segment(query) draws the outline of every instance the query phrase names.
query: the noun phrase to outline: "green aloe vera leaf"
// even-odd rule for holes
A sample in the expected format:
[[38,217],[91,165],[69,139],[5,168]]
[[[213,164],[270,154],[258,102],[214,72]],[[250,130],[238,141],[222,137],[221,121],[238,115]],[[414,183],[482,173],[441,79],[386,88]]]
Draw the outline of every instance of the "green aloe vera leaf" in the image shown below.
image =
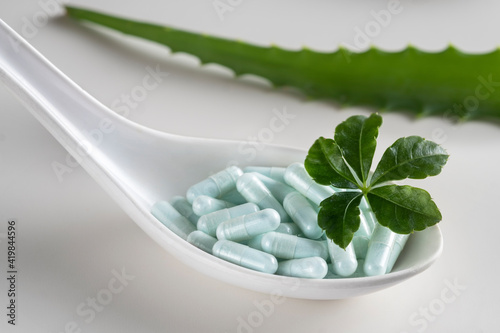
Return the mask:
[[216,63],[232,69],[236,75],[251,74],[267,78],[275,87],[288,86],[297,88],[310,98],[333,99],[342,104],[365,105],[384,110],[406,110],[419,115],[439,115],[452,119],[500,118],[500,50],[482,54],[466,54],[451,46],[439,52],[426,52],[411,46],[397,52],[388,52],[375,48],[360,53],[350,52],[343,48],[331,53],[316,52],[305,48],[298,51],[286,50],[276,46],[262,47],[243,42],[194,33],[173,28],[116,17],[88,10],[66,6],[68,16],[88,21],[132,35],[151,40],[168,46],[172,52],[184,52],[198,57],[202,63]]

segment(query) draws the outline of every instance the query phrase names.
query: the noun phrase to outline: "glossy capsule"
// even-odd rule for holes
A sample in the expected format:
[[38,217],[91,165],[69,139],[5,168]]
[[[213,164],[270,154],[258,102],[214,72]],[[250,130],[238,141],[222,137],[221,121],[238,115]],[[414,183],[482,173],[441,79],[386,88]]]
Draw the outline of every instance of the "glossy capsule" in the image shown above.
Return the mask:
[[373,230],[371,223],[368,220],[366,214],[367,212],[360,209],[360,224],[358,229],[355,233],[355,235],[370,238],[372,234]]
[[319,239],[323,234],[323,230],[318,226],[317,212],[305,197],[297,191],[295,191],[288,194],[285,198],[283,204],[284,209],[306,237],[313,239]]
[[204,195],[200,195],[193,201],[192,208],[194,213],[200,216],[204,215],[223,209],[234,207],[235,205],[229,202],[219,199],[214,198]]
[[366,224],[372,232],[378,223],[374,214],[365,197],[363,195],[363,197],[360,202],[359,207],[361,213],[364,217]]
[[255,175],[269,190],[276,199],[282,204],[287,195],[293,192],[296,192],[296,190],[290,186],[282,182],[280,182],[271,178],[256,172],[249,174]]
[[319,205],[323,200],[332,195],[335,191],[332,187],[328,186],[319,185],[309,176],[302,163],[296,163],[292,164],[287,167],[284,178],[286,183],[290,185],[307,198],[317,205]]
[[364,259],[366,256],[368,248],[369,240],[369,238],[361,236],[358,236],[354,235],[351,242],[355,251],[357,259]]
[[[297,225],[294,223],[280,223],[278,227],[273,231],[275,232],[292,235],[299,235],[301,232]],[[254,237],[248,241],[247,245],[253,248],[263,251],[261,243],[262,239],[265,234],[266,233],[262,234],[261,234]]]
[[318,241],[305,238],[301,238],[297,236],[284,234],[275,232],[268,232],[262,237],[261,244],[264,251],[282,259],[291,259],[313,257],[317,256],[327,260],[329,256],[327,247],[325,241]]
[[396,234],[396,238],[393,249],[391,253],[387,267],[386,273],[388,273],[392,271],[394,265],[397,260],[407,241],[410,235],[406,234]]
[[248,203],[240,205],[229,208],[223,209],[201,216],[198,221],[197,228],[202,231],[211,236],[215,236],[217,228],[222,222],[229,220],[236,217],[249,214],[254,213],[260,210],[256,204],[252,203]]
[[239,241],[248,240],[256,236],[276,229],[280,224],[280,216],[274,209],[265,209],[254,213],[234,218],[221,223],[218,227],[216,233],[218,240],[225,239],[235,241]]
[[372,232],[370,225],[367,221],[365,214],[361,209],[360,216],[360,224],[358,230],[354,234],[352,241],[356,255],[358,259],[365,259],[367,251],[369,242]]
[[378,224],[375,228],[369,243],[364,265],[364,271],[366,275],[373,276],[385,274],[388,268],[392,250],[393,250],[396,241],[397,235],[388,228]]
[[249,240],[248,241],[246,245],[247,245],[252,248],[262,251],[264,251],[261,244],[262,243],[262,239],[265,234],[266,233],[262,234],[261,234],[254,237]]
[[219,197],[235,188],[236,182],[239,177],[243,174],[243,171],[239,168],[235,166],[230,167],[225,169],[192,186],[187,191],[186,195],[188,202],[193,203],[196,198],[201,195],[204,195],[215,198]]
[[277,259],[272,255],[229,240],[219,240],[214,244],[212,251],[215,256],[238,265],[254,270],[266,273],[273,274],[275,273],[278,267]]
[[169,203],[165,201],[160,201],[155,203],[152,207],[151,212],[157,219],[169,229],[180,237],[186,240],[190,233],[196,230],[192,223],[188,219],[183,216]]
[[345,250],[340,247],[331,240],[326,240],[328,247],[329,252],[332,263],[332,271],[336,274],[345,277],[352,275],[356,271],[358,264],[355,251],[352,242],[347,246]]
[[275,274],[281,275],[301,278],[305,278],[320,279],[324,278],[328,272],[328,266],[326,262],[323,258],[317,257],[308,257],[310,258],[293,259],[282,261],[278,263],[278,268]]
[[249,173],[245,173],[238,179],[237,184],[237,189],[247,201],[252,202],[256,204],[262,209],[271,208],[277,211],[280,216],[282,222],[286,222],[290,221],[290,218],[282,206],[262,182],[254,175]]
[[292,222],[283,222],[282,221],[276,230],[273,231],[277,232],[292,235],[299,235],[301,232],[300,228],[294,223]]
[[196,230],[191,233],[187,236],[187,241],[198,248],[208,253],[212,254],[212,250],[213,246],[217,241],[217,239],[216,238],[206,234],[204,232],[197,230]]
[[227,201],[236,205],[240,205],[248,202],[247,201],[239,192],[238,192],[236,188],[225,194],[220,197],[221,200]]
[[266,167],[252,166],[248,166],[243,169],[244,172],[248,173],[253,172],[257,172],[265,176],[273,179],[280,182],[284,183],[284,176],[286,169],[287,168],[279,167]]
[[192,208],[192,206],[187,200],[187,199],[181,196],[174,196],[170,201],[170,203],[179,213],[185,217],[196,227],[198,222],[199,216],[195,214]]
[[[356,271],[351,275],[350,274],[349,278],[364,277],[366,276],[363,269],[364,263],[364,259],[358,259],[358,263]],[[334,267],[330,266],[327,274],[324,279],[337,279],[346,278],[344,277],[334,273],[332,268]]]

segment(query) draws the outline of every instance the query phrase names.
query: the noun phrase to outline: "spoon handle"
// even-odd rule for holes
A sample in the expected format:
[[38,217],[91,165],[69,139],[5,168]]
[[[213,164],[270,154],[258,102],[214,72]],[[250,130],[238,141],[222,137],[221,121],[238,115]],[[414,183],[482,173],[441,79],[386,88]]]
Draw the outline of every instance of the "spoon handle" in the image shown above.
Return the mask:
[[[18,34],[4,22],[0,19],[0,79],[17,98],[29,109],[32,114],[78,162],[131,216],[144,215],[145,212],[138,212],[135,204],[131,205],[135,200],[130,197],[130,192],[125,189],[126,184],[122,181],[125,177],[109,155],[109,146],[116,147],[116,142],[120,142],[126,132],[132,132],[134,127],[129,121],[115,114],[82,89],[59,70]],[[112,144],[96,142],[95,138],[95,130],[102,127],[103,121],[117,129],[107,138]]]
[[98,128],[100,122],[107,118],[117,121],[117,116],[78,86],[52,64],[25,40],[4,22],[0,19],[0,79],[10,90],[66,149],[74,156],[80,158],[84,155],[91,154],[93,144],[89,134],[93,129]]

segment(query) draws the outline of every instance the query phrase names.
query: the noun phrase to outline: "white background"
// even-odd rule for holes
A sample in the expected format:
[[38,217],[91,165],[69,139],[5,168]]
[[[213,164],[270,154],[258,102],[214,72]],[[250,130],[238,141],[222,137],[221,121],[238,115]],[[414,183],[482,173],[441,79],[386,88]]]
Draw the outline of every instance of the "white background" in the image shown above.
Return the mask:
[[[440,176],[414,183],[428,189],[444,215],[441,225],[445,243],[444,254],[429,270],[395,287],[366,296],[338,301],[312,301],[287,299],[279,304],[272,303],[270,296],[230,286],[201,275],[170,256],[143,233],[81,168],[75,167],[59,179],[52,167],[54,162],[66,163],[67,153],[2,85],[0,89],[0,237],[6,232],[8,218],[17,218],[18,237],[17,326],[7,325],[6,241],[0,238],[0,332],[7,332],[408,332],[497,332],[500,307],[497,264],[499,224],[498,219],[498,177],[500,125],[485,122],[453,123],[440,117],[419,119],[400,113],[384,114],[377,155],[400,136],[417,135],[440,141],[452,156]],[[111,107],[122,94],[129,94],[147,75],[146,66],[159,67],[170,75],[128,114],[130,120],[168,132],[192,136],[247,140],[269,125],[273,109],[284,109],[296,116],[283,131],[275,134],[273,142],[307,149],[318,136],[331,136],[337,123],[354,114],[368,114],[374,110],[360,107],[341,108],[330,101],[306,101],[302,95],[286,90],[272,90],[264,80],[252,78],[234,80],[229,71],[212,65],[201,68],[194,58],[183,55],[172,56],[166,48],[79,24],[66,18],[52,18],[46,23],[42,19],[62,11],[46,5],[50,0],[1,0],[0,17],[28,40],[66,74],[103,103]],[[273,1],[255,0],[233,1],[233,10],[219,16],[211,0],[159,1],[82,0],[71,3],[134,18],[266,45],[273,43],[293,49],[306,45],[322,51],[335,50],[340,43],[354,45],[355,28],[363,29],[374,19],[371,12],[388,8],[386,1],[290,0]],[[373,44],[389,50],[398,50],[410,43],[427,50],[439,50],[451,43],[468,52],[489,51],[500,45],[499,4],[494,1],[449,1],[401,1],[401,13],[391,16],[391,22],[370,40]],[[79,315],[76,308],[106,288],[115,271],[123,270],[135,278],[93,318]],[[243,327],[242,322],[251,322],[256,318],[264,318],[258,325]],[[453,294],[448,284],[459,284],[462,288]],[[260,310],[259,304],[267,304],[266,310]]]

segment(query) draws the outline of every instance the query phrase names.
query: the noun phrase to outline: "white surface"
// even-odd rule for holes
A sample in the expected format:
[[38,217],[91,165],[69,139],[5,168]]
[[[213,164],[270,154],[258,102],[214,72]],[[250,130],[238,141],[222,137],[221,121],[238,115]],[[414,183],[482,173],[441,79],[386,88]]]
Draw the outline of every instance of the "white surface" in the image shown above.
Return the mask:
[[[357,332],[495,332],[498,309],[497,271],[494,264],[499,228],[495,209],[500,132],[499,126],[485,123],[452,124],[441,118],[415,120],[399,114],[386,114],[380,136],[378,155],[399,136],[414,134],[441,141],[452,156],[440,177],[413,183],[429,190],[445,216],[441,226],[445,241],[444,254],[435,265],[420,275],[388,290],[350,300],[321,302],[281,299],[232,287],[201,275],[169,256],[136,226],[81,168],[76,167],[59,181],[52,168],[53,161],[65,163],[67,153],[25,109],[2,87],[0,93],[0,233],[5,233],[8,217],[18,220],[18,325],[14,328],[7,324],[2,310],[1,332],[64,332],[68,323],[74,322],[82,332],[195,332],[245,332],[242,322],[252,324],[246,331],[330,332],[334,331]],[[276,133],[273,142],[306,149],[319,135],[329,136],[338,122],[355,113],[368,114],[371,110],[360,108],[340,109],[330,102],[307,102],[299,95],[284,91],[273,91],[259,80],[249,79],[234,81],[226,71],[213,66],[200,70],[192,58],[179,55],[172,57],[163,47],[107,33],[103,34],[63,19],[55,20],[28,32],[26,25],[43,12],[43,0],[0,3],[0,17],[29,40],[34,46],[91,94],[108,106],[143,82],[147,67],[159,67],[170,75],[128,114],[131,120],[158,129],[186,135],[247,140],[269,124],[273,109],[286,109],[297,117],[282,132]],[[353,3],[334,1],[244,1],[220,20],[210,1],[168,1],[148,0],[124,3],[108,0],[77,3],[122,15],[265,44],[273,43],[294,48],[305,45],[324,50],[334,49],[341,42],[353,45],[354,27],[363,27],[372,19],[369,11],[387,8],[385,1],[360,1]],[[398,49],[409,43],[428,49],[441,49],[451,42],[468,51],[490,50],[500,44],[498,6],[492,1],[466,2],[402,2],[403,10],[371,42],[389,49]],[[136,277],[93,318],[77,313],[78,305],[103,292],[113,277],[113,271],[122,269]],[[3,238],[0,247],[0,268],[5,275],[6,246]],[[7,283],[3,278],[0,283],[0,303],[7,304]],[[466,288],[453,294],[447,286],[455,281]],[[430,307],[427,319],[422,313]]]

